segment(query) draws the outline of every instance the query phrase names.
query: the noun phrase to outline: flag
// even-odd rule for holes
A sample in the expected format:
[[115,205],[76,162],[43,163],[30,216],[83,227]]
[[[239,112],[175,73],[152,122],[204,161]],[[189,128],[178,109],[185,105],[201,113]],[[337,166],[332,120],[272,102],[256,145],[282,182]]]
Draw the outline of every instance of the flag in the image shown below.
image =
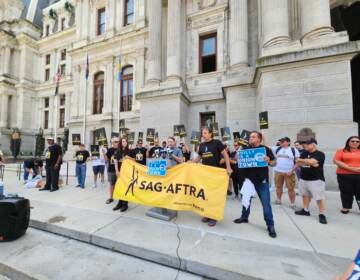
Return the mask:
[[57,74],[56,72],[55,79],[56,84],[55,93],[55,97],[58,94],[59,90],[59,83],[61,79],[62,74],[61,76],[60,64],[59,66],[58,64]]
[[117,65],[117,69],[118,71],[117,76],[117,80],[120,81],[121,81],[121,57],[119,57],[119,61]]
[[89,77],[89,58],[87,54],[86,68],[85,73],[85,77],[87,81]]

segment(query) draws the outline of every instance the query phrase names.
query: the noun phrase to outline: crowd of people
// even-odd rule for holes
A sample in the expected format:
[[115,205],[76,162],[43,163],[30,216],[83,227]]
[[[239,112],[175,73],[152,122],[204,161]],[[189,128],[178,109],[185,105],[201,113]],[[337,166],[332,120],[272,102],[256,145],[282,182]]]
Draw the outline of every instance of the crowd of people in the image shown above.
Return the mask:
[[[91,153],[81,143],[75,154],[76,167],[77,187],[85,188],[87,162],[91,161],[93,176],[93,188],[97,187],[100,179],[101,184],[105,185],[105,169],[109,186],[109,196],[105,204],[110,204],[114,202],[113,195],[116,181],[120,173],[122,162],[126,157],[131,158],[144,166],[149,158],[167,158],[168,167],[188,161],[216,167],[225,168],[231,179],[227,193],[231,196],[234,191],[235,198],[240,200],[242,187],[245,181],[251,182],[260,200],[263,210],[263,214],[269,236],[276,237],[270,192],[271,178],[273,179],[275,190],[275,197],[274,204],[282,205],[284,188],[286,186],[290,206],[296,215],[310,216],[309,204],[313,199],[318,207],[318,219],[321,224],[327,224],[325,198],[325,181],[324,172],[325,154],[318,150],[318,142],[313,138],[303,142],[295,141],[292,147],[290,137],[284,137],[278,140],[274,147],[263,146],[263,135],[255,130],[250,135],[247,146],[242,142],[234,141],[233,149],[219,140],[213,138],[212,128],[206,127],[201,131],[202,141],[199,145],[194,145],[191,149],[181,138],[179,146],[174,136],[169,136],[167,140],[160,143],[157,139],[150,147],[144,144],[142,139],[138,139],[135,147],[130,146],[126,137],[111,139],[110,148],[105,145],[99,147],[98,153]],[[337,150],[332,162],[338,167],[336,171],[342,206],[341,213],[348,214],[352,208],[354,199],[360,209],[360,137],[352,136],[347,139],[344,148]],[[48,145],[45,155],[46,184],[39,190],[53,192],[59,190],[59,172],[62,161],[62,153],[61,148],[52,137],[47,138]],[[265,149],[267,166],[251,168],[239,168],[238,161],[239,151],[261,147]],[[28,180],[30,173],[34,177],[42,174],[43,162],[39,159],[29,159],[24,161],[24,181]],[[233,221],[237,224],[248,223],[250,214],[251,198],[248,207],[243,206],[241,216]],[[128,208],[128,202],[119,200],[113,208],[114,212],[118,210],[124,213]],[[301,210],[295,209],[296,186],[302,198],[302,206]],[[211,226],[215,226],[218,221],[205,217],[201,220]],[[3,157],[0,153],[0,165],[3,165]]]

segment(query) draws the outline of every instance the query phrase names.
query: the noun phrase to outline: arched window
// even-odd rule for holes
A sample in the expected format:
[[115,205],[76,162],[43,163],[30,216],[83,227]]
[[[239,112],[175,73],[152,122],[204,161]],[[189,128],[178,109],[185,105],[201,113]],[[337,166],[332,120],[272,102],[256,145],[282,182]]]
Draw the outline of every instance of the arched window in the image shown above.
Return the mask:
[[122,69],[121,82],[121,89],[120,110],[121,112],[130,111],[132,110],[133,87],[133,67],[131,66],[127,66]]
[[101,114],[102,112],[104,100],[104,72],[98,72],[94,77],[94,87],[93,106],[93,114]]

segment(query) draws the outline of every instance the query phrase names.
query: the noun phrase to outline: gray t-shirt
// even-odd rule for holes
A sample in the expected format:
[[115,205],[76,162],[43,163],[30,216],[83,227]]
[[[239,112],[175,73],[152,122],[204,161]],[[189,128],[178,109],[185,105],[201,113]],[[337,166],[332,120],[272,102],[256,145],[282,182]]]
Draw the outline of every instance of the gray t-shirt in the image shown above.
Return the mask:
[[[183,158],[183,154],[181,150],[182,149],[176,148],[170,148],[168,149],[172,150],[172,155],[175,155],[177,157]],[[167,157],[166,157],[168,160],[168,167],[170,167],[174,166],[178,164],[178,162],[173,159],[172,158],[169,153],[167,153]]]

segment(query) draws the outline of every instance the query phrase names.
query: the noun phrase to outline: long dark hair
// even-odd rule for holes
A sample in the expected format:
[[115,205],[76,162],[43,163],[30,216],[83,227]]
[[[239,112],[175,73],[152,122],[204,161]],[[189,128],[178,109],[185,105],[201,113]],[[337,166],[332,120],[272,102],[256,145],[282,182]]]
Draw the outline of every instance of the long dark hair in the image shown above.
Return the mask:
[[[348,138],[345,144],[345,147],[343,149],[344,153],[346,151],[350,152],[350,147],[349,142],[350,144],[351,139],[355,138],[359,140],[360,142],[360,137],[358,136],[352,136]],[[360,148],[360,144],[358,148],[359,150]]]
[[[122,137],[120,140],[119,151],[124,155],[128,155],[130,152],[129,143],[127,137]],[[126,141],[127,144],[125,148],[123,147],[122,142],[123,140],[127,140]]]

